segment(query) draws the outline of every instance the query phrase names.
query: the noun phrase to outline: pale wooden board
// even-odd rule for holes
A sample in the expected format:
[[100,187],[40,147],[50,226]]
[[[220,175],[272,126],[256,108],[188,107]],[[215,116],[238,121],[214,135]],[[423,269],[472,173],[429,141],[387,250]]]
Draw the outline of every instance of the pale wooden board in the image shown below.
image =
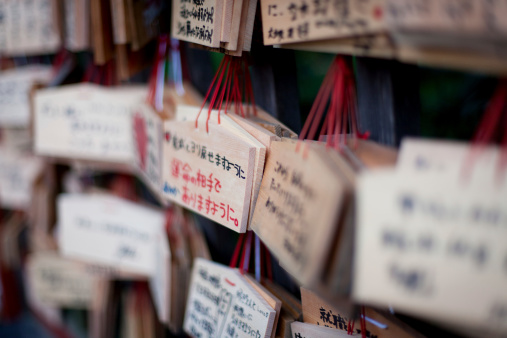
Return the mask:
[[416,30],[441,33],[455,32],[462,36],[481,36],[489,38],[504,38],[507,34],[507,23],[503,19],[507,13],[507,2],[503,1],[477,1],[463,2],[448,0],[434,0],[422,1],[398,0],[388,0],[386,4],[387,8],[386,13],[386,21],[391,29]]
[[0,73],[0,127],[28,128],[30,124],[30,104],[29,97],[32,87],[36,83],[46,83],[50,81],[52,74],[52,70],[51,66],[35,65],[30,66],[24,66],[2,71]]
[[170,304],[172,303],[171,294],[171,263],[172,257],[167,237],[165,233],[157,239],[157,251],[155,256],[157,268],[154,275],[149,280],[149,285],[153,300],[157,313],[158,319],[163,323],[168,323],[170,315]]
[[[348,299],[343,299],[339,301],[330,302],[328,298],[324,299],[307,289],[301,287],[301,294],[303,309],[303,314],[304,322],[322,327],[327,327],[336,330],[347,331],[349,320],[354,320],[354,333],[361,337],[361,326],[359,318],[353,316],[353,312],[347,311],[350,307],[350,303]],[[397,338],[422,337],[422,335],[418,333],[397,319],[390,315],[384,315],[367,306],[365,312],[367,318],[366,322],[367,337],[390,338],[390,337]],[[374,325],[370,319],[380,324],[381,325]]]
[[[253,160],[250,166],[241,165],[245,170],[245,175],[251,173],[250,177],[244,176],[247,180],[239,180],[248,185],[250,191],[245,190],[244,193],[247,199],[244,203],[248,203],[248,209],[241,212],[244,218],[243,212],[247,212],[247,218],[245,223],[248,223],[255,185],[262,179],[262,174],[266,148],[252,136],[244,130],[227,116],[222,113],[221,120],[221,124],[217,124],[217,112],[213,110],[209,124],[210,127],[222,132],[229,141],[225,139],[220,142],[210,137],[205,131],[205,127],[207,115],[207,109],[202,113],[199,120],[199,129],[195,129],[195,119],[199,111],[198,107],[179,106],[177,112],[177,120],[185,120],[188,122],[166,122],[166,126],[174,123],[183,124],[187,126],[186,132],[193,131],[192,136],[203,138],[206,142],[211,141],[213,145],[207,145],[207,151],[214,151],[211,149],[219,149],[214,144],[225,149],[217,151],[223,156],[232,149],[228,145],[236,144],[238,146],[247,147],[248,151],[253,151]],[[194,154],[188,157],[198,165],[202,162],[215,174],[212,175],[219,178],[223,189],[226,183],[233,190],[225,190],[230,192],[238,190],[237,180],[228,181],[224,178],[230,176],[231,172],[226,172],[230,175],[224,175],[223,170],[210,162],[209,157],[205,160]],[[241,204],[236,196],[243,196],[243,192],[233,197],[227,194],[225,198],[232,199],[227,201],[229,205],[233,206],[236,216],[236,210],[244,210],[246,206]],[[167,170],[170,163],[165,158],[164,170],[166,170],[165,179],[170,183],[169,173]],[[222,224],[237,230],[242,231],[242,225],[238,228],[222,222]],[[171,149],[170,143],[164,142],[164,149]],[[236,199],[236,208],[230,201]],[[228,154],[226,157],[235,164],[234,160],[230,160]],[[234,147],[232,147],[233,153],[234,157]],[[215,150],[213,154],[218,153]],[[245,153],[239,157],[245,156]],[[242,185],[240,191],[243,191]],[[221,218],[215,217],[215,220]],[[173,142],[172,148],[175,147]],[[217,145],[222,142],[222,145]],[[210,134],[212,133],[210,128]]]
[[233,46],[226,44],[227,55],[228,54],[235,56],[240,56],[242,55],[245,38],[246,30],[245,32],[248,17],[249,5],[251,1],[249,0],[242,0],[243,4],[241,12],[241,17],[239,23],[239,30],[238,34],[237,45]]
[[505,57],[501,55],[495,55],[494,53],[468,52],[438,48],[427,48],[401,45],[397,47],[397,58],[403,62],[419,64],[423,64],[435,67],[448,68],[460,70],[477,71],[490,74],[507,75],[507,66],[505,62]]
[[[333,305],[316,295],[315,293],[308,289],[301,287],[301,297],[303,313],[303,319],[305,323],[309,323],[344,331],[347,332],[348,324],[349,319],[354,319],[354,309],[350,308],[350,303],[345,299],[342,300],[341,304]],[[359,321],[356,322],[355,329],[360,329]]]
[[42,0],[36,1],[20,0],[16,1],[8,0],[2,0],[0,3],[0,8],[2,16],[2,22],[0,25],[0,51],[3,55],[10,56],[23,56],[56,53],[61,46],[61,26],[58,0]]
[[42,159],[25,152],[19,152],[8,148],[0,147],[0,206],[4,208],[22,210],[29,210],[33,199],[33,194],[34,186],[39,178],[42,174],[45,166]]
[[77,52],[87,50],[91,48],[90,33],[90,7],[89,0],[65,0],[64,4],[65,42],[65,48],[73,52]]
[[[253,175],[252,195],[250,201],[248,228],[250,231],[250,225],[261,184],[265,161],[269,145],[274,140],[278,138],[271,133],[260,128],[239,116],[231,113],[226,115],[222,113],[220,125],[227,128],[239,137],[252,145],[256,147],[254,177]],[[177,120],[195,120],[199,110],[194,108],[180,106],[177,115]],[[215,123],[218,121],[217,112],[213,111],[211,116],[210,123]],[[206,111],[200,115],[200,123],[205,123],[206,115]]]
[[222,21],[222,25],[220,41],[223,42],[229,42],[231,33],[231,27],[233,19],[232,15],[233,13],[233,9],[235,2],[236,1],[230,0],[224,0],[223,8]]
[[162,156],[163,128],[163,119],[149,104],[143,103],[136,107],[132,116],[133,135],[134,141],[134,166],[138,172],[142,181],[146,184],[157,197],[162,198]]
[[92,36],[91,40],[93,49],[94,63],[98,65],[103,65],[109,61],[113,57],[114,51],[112,32],[112,28],[110,12],[110,5],[109,1],[95,0],[90,0],[90,8],[91,28]]
[[235,0],[234,3],[233,8],[232,21],[230,31],[230,41],[224,44],[224,48],[227,50],[231,50],[233,51],[238,49],[238,45],[241,21],[245,0]]
[[61,257],[57,252],[45,251],[47,252],[37,252],[29,256],[26,263],[26,274],[27,278],[26,282],[33,297],[37,298],[43,303],[49,304],[60,307],[79,309],[86,309],[90,308],[96,283],[96,277],[89,273],[84,264]]
[[248,11],[247,15],[245,28],[243,33],[244,37],[242,49],[244,51],[249,51],[251,50],[251,46],[255,19],[258,0],[249,0],[248,3]]
[[[160,210],[144,207],[117,197],[99,194],[60,194],[57,203],[59,233],[58,237],[59,249],[64,256],[82,260],[91,263],[101,264],[147,276],[152,276],[156,269],[157,237],[163,235],[164,223],[164,215]],[[95,250],[90,250],[91,246]]]
[[126,44],[130,42],[129,35],[129,28],[127,25],[128,20],[127,17],[127,0],[110,0],[112,23],[113,39],[115,45],[122,44]]
[[280,261],[289,273],[304,285],[316,283],[322,276],[329,250],[337,230],[337,223],[344,197],[346,188],[341,181],[332,170],[328,160],[319,153],[310,149],[307,158],[303,159],[302,151],[296,153],[296,144],[292,142],[273,142],[270,149],[271,153],[266,163],[265,171],[251,227]]
[[[280,138],[271,132],[240,116],[235,114],[228,114],[228,118],[229,117],[251,135],[254,137],[265,147],[266,151],[265,157],[269,156],[269,148],[272,142],[281,140]],[[262,164],[262,172],[260,170],[260,166],[258,172],[261,172],[256,181],[254,178],[254,183],[251,202],[250,208],[249,227],[249,231],[251,221],[256,204],[261,183],[262,175],[264,168],[265,160]]]
[[298,322],[294,322],[291,324],[292,336],[294,338],[337,338],[358,337],[362,336],[358,334],[349,335],[345,332],[343,333],[339,331],[332,329],[311,324]]
[[253,277],[247,274],[243,275],[245,279],[264,299],[269,305],[272,308],[276,311],[276,315],[274,319],[274,325],[272,330],[271,337],[274,338],[280,316],[281,306],[282,308],[282,302]]
[[184,232],[185,230],[185,222],[182,208],[175,207],[175,216],[168,231],[168,236],[170,243],[173,258],[172,263],[172,281],[170,287],[172,298],[169,322],[169,328],[174,332],[181,332],[184,318],[187,292],[189,287],[192,261],[189,244],[185,238]]
[[338,2],[327,1],[315,2],[308,2],[301,0],[294,1],[286,0],[261,0],[261,7],[264,43],[266,45],[289,43],[344,37],[384,31],[386,27],[383,17],[385,0],[348,1]]
[[274,324],[275,312],[257,291],[256,292],[238,271],[219,264],[201,259],[195,259],[193,267],[184,325],[185,332],[192,336],[221,337],[249,337],[253,334],[265,338],[270,337]]
[[[224,128],[210,124],[210,134],[206,133],[205,126],[195,129],[195,122],[185,122],[167,121],[164,126],[165,133],[170,135],[163,144],[163,174],[164,194],[166,198],[209,218],[237,232],[246,232],[251,194],[255,157],[255,148],[249,145]],[[191,183],[187,185],[183,178],[183,167],[189,170],[191,175],[197,175],[198,171],[208,179],[212,175],[211,192],[208,186],[203,188]],[[227,162],[225,169],[216,165],[217,153],[222,164],[224,155],[229,163],[237,164],[239,169],[235,169],[234,164],[228,172]],[[200,146],[199,155],[186,150],[186,146],[192,147],[192,141],[196,146]],[[212,153],[213,157],[201,158],[202,146],[205,146],[207,155]],[[175,149],[174,142],[179,147],[179,140],[184,140],[185,145],[183,149]],[[238,170],[242,170],[241,177],[236,176]],[[173,169],[180,167],[181,174]],[[210,201],[206,207],[206,200]]]
[[[488,210],[499,215],[499,219],[504,219],[507,208],[507,182],[496,179],[494,173],[499,153],[479,161],[488,168],[464,181],[457,175],[450,179],[449,170],[428,171],[384,170],[363,174],[358,184],[358,225],[356,241],[354,286],[353,293],[355,301],[388,306],[423,318],[444,321],[451,325],[463,325],[477,329],[484,328],[504,335],[507,331],[506,321],[500,309],[507,301],[504,290],[505,276],[501,266],[507,255],[505,248],[506,228],[491,226],[490,222],[481,217],[476,218],[470,215],[479,210]],[[422,210],[420,205],[434,205],[446,217],[435,217],[435,213]],[[391,239],[397,239],[398,243],[414,243],[404,248],[393,244]],[[375,275],[375,283],[370,282]]]
[[[199,5],[195,2],[191,3],[184,0],[174,0],[172,7],[172,29],[171,33],[173,38],[199,44],[210,47],[216,48],[220,47],[220,42],[223,7],[224,0],[207,0],[199,1]],[[203,16],[197,15],[194,19],[193,14],[201,11],[205,13]]]
[[146,87],[126,86],[109,88],[88,84],[78,84],[40,90],[36,92],[34,102],[34,148],[36,153],[48,156],[64,158],[80,159],[130,165],[134,160],[132,133],[132,120],[131,115],[134,107],[145,100],[147,92]]

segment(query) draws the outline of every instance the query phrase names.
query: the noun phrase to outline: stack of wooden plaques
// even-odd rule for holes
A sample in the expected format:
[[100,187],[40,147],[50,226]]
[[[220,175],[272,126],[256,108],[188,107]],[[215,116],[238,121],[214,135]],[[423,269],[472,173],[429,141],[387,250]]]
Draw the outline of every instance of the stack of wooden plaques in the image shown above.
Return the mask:
[[135,107],[132,116],[134,159],[134,164],[135,170],[141,179],[158,199],[161,203],[166,204],[162,198],[162,147],[164,135],[163,130],[163,124],[165,120],[173,119],[176,114],[176,106],[180,104],[189,105],[199,105],[202,101],[202,97],[188,82],[182,82],[183,95],[179,94],[174,85],[164,86],[162,95],[163,97],[163,106],[161,111],[157,111],[152,103],[145,102],[141,102]]
[[95,0],[90,0],[91,38],[95,64],[102,66],[114,58],[116,62],[116,72],[119,80],[125,80],[151,64],[153,60],[152,58],[156,51],[156,37],[161,34],[158,23],[165,7],[165,2],[161,1],[135,0],[111,0],[107,1]]
[[294,2],[289,0],[261,0],[262,18],[264,45],[275,45],[287,48],[336,53],[362,55],[389,58],[394,57],[394,48],[386,33],[385,12],[386,0],[346,1],[335,2],[329,1]]
[[[344,311],[345,306],[338,303],[332,303],[318,296],[308,289],[301,288],[301,294],[303,313],[303,320],[306,325],[296,324],[298,330],[309,331],[307,337],[332,337],[333,331],[336,336],[341,337],[341,333],[345,338],[349,329],[358,337],[362,336],[359,312],[357,308],[352,311]],[[385,312],[381,312],[366,306],[364,313],[364,320],[366,331],[365,336],[383,338],[391,337],[408,338],[423,337],[414,330],[392,315]],[[323,328],[329,329],[320,334],[316,334]],[[293,334],[295,333],[293,325]]]
[[175,38],[208,47],[217,51],[236,56],[241,56],[243,51],[250,51],[256,9],[257,5],[257,0],[204,0],[196,1],[174,0],[172,10],[172,36]]
[[321,142],[310,142],[300,145],[289,139],[282,139],[282,142],[272,142],[259,195],[251,227],[280,261],[281,265],[304,286],[311,287],[331,299],[339,299],[350,294],[352,267],[352,256],[354,237],[354,189],[357,172],[368,166],[392,164],[396,157],[396,151],[365,141],[359,141],[356,149],[352,144],[341,154],[333,148],[328,148]]
[[194,337],[234,337],[248,336],[269,338],[274,336],[276,321],[282,302],[264,288],[256,281],[249,277],[243,275],[237,270],[203,259],[196,259],[194,263],[186,309],[184,327],[185,332]]
[[265,157],[273,142],[281,139],[269,129],[281,135],[296,135],[274,118],[267,118],[268,114],[259,110],[257,116],[243,117],[233,114],[221,114],[219,123],[219,111],[204,111],[200,114],[200,108],[180,105],[177,109],[176,119],[166,121],[164,126],[165,138],[163,149],[164,156],[163,175],[163,197],[177,203],[238,232],[245,232],[253,215],[264,170]]
[[507,13],[507,3],[503,1],[478,1],[464,2],[448,0],[431,0],[418,2],[403,0],[387,0],[386,20],[389,30],[397,45],[397,55],[402,61],[411,62],[423,62],[427,64],[452,68],[473,69],[485,72],[507,73],[507,68],[505,61],[506,54],[507,27],[503,19]]

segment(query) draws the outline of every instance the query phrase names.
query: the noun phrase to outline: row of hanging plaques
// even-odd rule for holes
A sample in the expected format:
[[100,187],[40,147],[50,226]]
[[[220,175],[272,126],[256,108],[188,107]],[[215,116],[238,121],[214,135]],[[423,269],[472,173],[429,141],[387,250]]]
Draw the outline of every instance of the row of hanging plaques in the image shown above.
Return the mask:
[[[78,164],[86,167],[137,173],[163,204],[176,203],[239,233],[252,229],[280,261],[281,265],[303,285],[336,302],[345,297],[380,306],[390,305],[403,311],[453,326],[465,322],[471,328],[505,332],[505,301],[501,286],[505,284],[505,199],[504,148],[482,146],[472,151],[468,145],[405,139],[400,153],[366,140],[367,135],[358,132],[353,77],[347,59],[337,58],[331,65],[299,140],[294,132],[255,105],[246,59],[225,56],[204,100],[187,84],[165,85],[165,61],[169,40],[159,41],[159,55],[148,86],[129,86],[107,87],[86,83],[33,90],[33,111],[15,123],[32,124],[35,152],[53,161]],[[505,85],[501,84],[480,128],[481,134],[494,135],[506,120],[502,114]],[[19,90],[26,94],[35,78],[49,77],[36,68],[26,68],[15,80],[25,85]],[[474,307],[462,305],[474,296],[481,281],[489,285],[479,301],[474,298]],[[493,136],[476,139],[481,144],[495,140]],[[372,274],[379,281],[374,284],[368,281]],[[141,261],[138,266],[147,269],[151,266]],[[70,245],[68,250],[78,250],[80,246]],[[446,269],[449,265],[458,267],[456,271]],[[460,288],[454,287],[457,280],[461,281]]]
[[[499,148],[487,147],[472,157],[470,148],[465,144],[409,139],[404,141],[400,153],[369,141],[357,129],[353,78],[346,60],[337,57],[325,79],[300,138],[315,139],[321,125],[319,141],[299,141],[287,127],[254,105],[248,71],[242,59],[225,57],[207,94],[208,106],[183,85],[185,96],[179,96],[174,87],[162,88],[153,81],[149,88],[118,87],[110,88],[82,84],[38,90],[34,96],[34,114],[35,152],[52,158],[78,160],[91,166],[112,164],[137,173],[164,203],[175,203],[239,233],[252,229],[272,252],[284,268],[303,285],[336,302],[351,296],[362,303],[387,306],[451,325],[464,322],[471,327],[503,332],[506,328],[503,319],[505,274],[505,177],[502,173],[503,157]],[[488,287],[472,307],[462,305],[473,298],[481,281]],[[467,176],[460,172],[468,163],[474,164]],[[166,111],[153,109],[156,99]],[[215,330],[228,330],[224,320]],[[232,270],[228,280],[236,278]],[[458,279],[461,287],[454,287]],[[266,324],[273,319],[268,315]]]

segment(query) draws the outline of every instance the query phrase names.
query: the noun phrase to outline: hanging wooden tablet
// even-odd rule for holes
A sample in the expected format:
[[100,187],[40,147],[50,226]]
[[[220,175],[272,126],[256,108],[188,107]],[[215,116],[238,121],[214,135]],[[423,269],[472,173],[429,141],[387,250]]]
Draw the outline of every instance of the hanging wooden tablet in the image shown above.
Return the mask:
[[[332,303],[318,296],[313,292],[305,288],[301,288],[301,296],[303,308],[303,314],[304,322],[309,324],[316,325],[346,332],[350,330],[361,337],[362,331],[358,309],[352,309],[350,300],[345,299],[340,303]],[[381,313],[371,308],[366,307],[364,312],[365,318],[364,325],[366,329],[365,336],[382,338],[393,337],[405,338],[414,337],[423,337],[419,333],[391,315]]]
[[305,285],[316,282],[323,272],[326,256],[335,235],[335,225],[341,212],[341,207],[346,197],[346,188],[341,181],[337,179],[323,152],[316,148],[311,147],[304,160],[302,152],[296,152],[296,143],[288,142],[273,142],[270,149],[270,155],[266,163],[265,171],[251,227],[282,263],[285,269]]
[[[349,258],[353,257],[355,225],[356,221],[355,216],[356,211],[354,198],[351,198],[345,206],[345,212],[342,217],[333,250],[330,255],[327,272],[320,287],[314,289],[330,301],[342,302],[343,298],[350,294],[352,280],[352,260]],[[335,162],[337,172],[341,173],[344,180],[351,190],[355,190],[357,175],[362,171],[390,167],[395,167],[397,152],[393,149],[369,141],[361,140],[354,141],[352,137],[348,136],[347,146],[344,146],[342,153],[328,152],[329,158]]]
[[275,312],[257,292],[244,279],[240,273],[233,269],[219,264],[201,259],[197,259],[194,263],[185,317],[184,329],[186,333],[194,337],[202,336],[213,337],[249,337],[254,336],[270,338],[274,323]]
[[26,264],[26,272],[28,288],[34,297],[38,298],[41,302],[50,304],[54,306],[79,309],[86,309],[90,308],[94,290],[96,279],[87,269],[86,265],[82,263],[60,257],[57,252],[45,251],[47,252],[37,252],[29,256]]
[[[250,223],[253,212],[259,191],[263,173],[267,147],[254,136],[264,135],[263,131],[255,130],[254,134],[252,134],[235,122],[234,118],[229,116],[235,114],[229,114],[220,117],[220,124],[216,125],[228,130],[239,138],[255,148],[255,152],[254,167],[252,179],[252,189],[250,199],[249,217],[248,219]],[[204,124],[207,120],[205,115],[198,116],[199,109],[195,108],[180,106],[177,108],[176,120],[181,121],[195,121],[199,116],[199,121]],[[215,124],[218,120],[218,114],[215,110],[210,113],[210,119],[207,123]],[[250,131],[254,131],[254,129],[250,127]]]
[[282,304],[281,300],[279,299],[268,290],[259,282],[253,277],[247,274],[242,275],[248,283],[260,294],[270,307],[274,309],[276,313],[274,320],[273,328],[271,333],[271,337],[273,338],[276,336],[277,326],[279,321]]
[[58,204],[59,248],[64,256],[114,267],[122,270],[152,277],[157,269],[156,256],[158,242],[157,238],[163,234],[164,218],[162,213],[113,196],[95,194],[91,195],[81,194],[61,194],[58,198]]
[[[504,310],[506,302],[504,288],[506,277],[504,266],[507,255],[505,251],[505,215],[507,196],[507,181],[495,178],[497,151],[492,151],[482,159],[485,170],[464,180],[457,175],[450,178],[448,170],[423,170],[419,171],[387,170],[362,175],[358,184],[358,226],[355,252],[354,299],[366,303],[389,306],[402,311],[451,325],[478,329],[498,334],[506,334]],[[375,284],[370,281],[375,275]],[[485,215],[496,215],[491,218]]]
[[246,232],[255,164],[255,148],[239,138],[232,132],[218,124],[209,123],[209,132],[207,132],[206,123],[200,122],[196,128],[196,121],[168,121],[164,123],[165,141],[163,147],[164,156],[163,167],[163,181],[164,197],[238,232]]
[[90,8],[92,39],[91,38],[93,49],[94,63],[98,65],[105,65],[113,56],[114,52],[111,10],[110,3],[109,1],[95,0],[90,0]]
[[3,71],[0,74],[0,126],[5,127],[28,127],[30,122],[30,117],[29,94],[32,87],[36,82],[45,83],[50,82],[52,67],[44,65],[31,65]]
[[291,325],[292,334],[292,338],[339,338],[356,337],[360,337],[359,333],[350,335],[344,332],[343,333],[329,328],[316,325],[298,322],[293,322]]
[[130,18],[128,9],[127,11],[128,6],[127,2],[130,2],[127,0],[110,0],[112,20],[113,40],[115,45],[125,45],[131,42]]
[[507,26],[502,19],[507,11],[507,5],[502,1],[474,1],[470,2],[440,1],[425,1],[414,4],[410,1],[396,0],[388,0],[386,10],[386,21],[391,35],[397,46],[397,56],[401,61],[422,63],[441,67],[474,70],[491,73],[506,73],[506,66],[502,61],[506,53],[505,43],[507,36]]
[[0,53],[4,55],[13,56],[17,56],[36,55],[54,53],[60,49],[62,42],[62,36],[61,31],[62,23],[60,19],[60,8],[58,0],[42,0],[36,1],[22,0],[18,1],[2,0],[0,3],[0,12],[2,19],[0,26]]
[[171,296],[170,289],[172,277],[171,272],[172,260],[170,246],[166,235],[162,234],[157,240],[158,242],[156,245],[157,251],[155,254],[156,263],[155,261],[156,269],[155,274],[150,278],[149,283],[151,293],[159,321],[167,325],[169,319],[170,309],[172,299]]
[[134,153],[132,135],[132,109],[146,98],[147,89],[143,87],[129,87],[107,88],[85,83],[54,88],[44,89],[36,92],[34,102],[34,118],[35,150],[38,154],[60,158],[69,158],[130,166],[134,158]]
[[172,7],[172,29],[171,31],[172,37],[178,39],[206,46],[216,48],[220,47],[220,42],[223,7],[224,0],[202,0],[191,3],[184,0],[174,0]]
[[223,42],[229,42],[231,33],[231,29],[233,17],[233,10],[234,6],[237,1],[229,0],[225,0],[223,6],[222,22],[221,27],[221,32],[220,41]]
[[246,4],[246,0],[234,0],[233,11],[231,19],[232,20],[231,25],[230,38],[228,42],[224,44],[224,48],[228,50],[237,50],[238,48],[240,36],[240,29],[242,20],[244,16],[244,4]]
[[385,0],[348,1],[290,1],[260,0],[261,4],[264,44],[269,45],[344,37],[381,31],[385,29],[384,13]]
[[44,161],[41,159],[27,153],[21,153],[16,150],[0,147],[0,206],[4,208],[28,211],[31,206],[33,199],[32,195],[35,183],[41,176],[44,169]]
[[91,47],[90,4],[90,0],[65,0],[64,3],[65,39],[64,38],[65,48],[70,51],[75,52],[89,50]]
[[136,156],[134,164],[141,175],[143,180],[152,190],[156,195],[161,195],[162,185],[162,150],[163,136],[162,117],[154,111],[150,105],[146,104],[140,104],[135,109],[133,116],[134,148]]

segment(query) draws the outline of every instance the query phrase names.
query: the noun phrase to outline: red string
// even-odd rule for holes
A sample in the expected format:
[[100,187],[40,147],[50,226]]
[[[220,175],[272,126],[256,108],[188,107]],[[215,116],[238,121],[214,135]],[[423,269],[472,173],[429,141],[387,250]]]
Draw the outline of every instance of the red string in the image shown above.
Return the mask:
[[209,132],[209,122],[212,110],[214,108],[215,102],[217,98],[220,87],[226,71],[227,71],[230,61],[230,56],[225,56],[224,58],[226,59],[225,63],[221,70],[218,80],[218,82],[215,88],[208,110],[208,114],[206,122],[206,131]]
[[348,321],[347,330],[347,334],[352,335],[354,331],[355,321],[356,320],[353,320],[349,319]]
[[341,89],[340,85],[340,81],[342,76],[340,72],[335,72],[334,81],[334,89],[332,92],[331,101],[329,109],[327,116],[329,121],[327,124],[327,147],[331,146],[332,141],[333,129],[340,119],[340,114],[338,98],[340,89]]
[[220,124],[220,114],[222,107],[224,96],[226,92],[226,98],[226,103],[224,107],[224,113],[227,114],[227,105],[229,98],[229,92],[231,85],[232,75],[233,71],[231,70],[234,66],[235,62],[233,58],[229,66],[229,70],[227,75],[226,82],[223,87],[222,94],[219,107],[218,109],[219,113],[218,117],[218,121]]
[[227,56],[224,56],[220,64],[219,65],[218,69],[206,94],[195,122],[195,126],[197,129],[198,125],[198,121],[201,113],[204,107],[216,81],[218,77],[219,73],[223,66],[226,60]]
[[316,120],[320,120],[321,111],[320,113],[317,111],[324,110],[325,100],[329,95],[330,89],[331,89],[330,84],[333,75],[333,71],[335,67],[335,62],[333,62],[329,69],[321,86],[318,93],[310,112],[301,132],[299,139],[302,140],[309,138],[312,138],[308,136],[312,134],[311,130],[309,133],[310,128],[316,129],[318,125],[313,122]]
[[361,306],[361,317],[360,315],[361,332],[362,338],[366,338],[366,333],[367,331],[366,326],[366,322],[365,307],[363,306]]
[[[232,84],[233,74],[235,70],[236,65],[236,61],[233,59],[229,68],[229,71],[227,81],[226,96],[224,110],[225,114],[227,114],[230,101],[229,101],[232,88]],[[221,105],[220,108],[218,109],[221,109]]]
[[82,80],[82,82],[91,82],[92,77],[95,71],[95,67],[93,63],[90,63],[86,70]]
[[[507,106],[507,79],[501,79],[495,92],[488,105],[481,121],[472,141],[472,147],[465,161],[462,171],[462,179],[467,179],[470,175],[477,158],[484,149],[486,144],[494,141],[495,135],[498,132],[504,110]],[[503,175],[501,170],[504,166],[505,156],[502,156],[503,151],[500,157],[497,178],[501,179]]]
[[229,266],[232,268],[236,267],[238,262],[239,254],[245,237],[243,233],[241,234],[240,234],[230,262]]

